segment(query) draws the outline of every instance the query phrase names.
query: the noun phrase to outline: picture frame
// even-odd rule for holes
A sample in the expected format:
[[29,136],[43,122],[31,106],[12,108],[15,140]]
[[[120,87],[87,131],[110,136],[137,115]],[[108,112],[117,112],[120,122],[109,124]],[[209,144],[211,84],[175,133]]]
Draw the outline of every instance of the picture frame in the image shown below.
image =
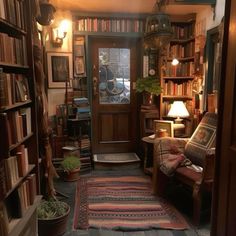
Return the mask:
[[85,75],[85,64],[84,57],[82,56],[76,56],[74,59],[74,66],[75,72],[75,76],[80,75]]
[[165,137],[174,137],[174,123],[173,121],[165,120],[154,120],[154,132],[157,138],[159,134],[160,129],[161,130],[166,130]]
[[[51,88],[65,88],[66,86],[66,81],[70,82],[73,76],[71,75],[73,74],[72,69],[72,55],[71,53],[63,52],[49,52],[47,53],[48,71],[48,87]],[[69,86],[70,88],[70,83]]]

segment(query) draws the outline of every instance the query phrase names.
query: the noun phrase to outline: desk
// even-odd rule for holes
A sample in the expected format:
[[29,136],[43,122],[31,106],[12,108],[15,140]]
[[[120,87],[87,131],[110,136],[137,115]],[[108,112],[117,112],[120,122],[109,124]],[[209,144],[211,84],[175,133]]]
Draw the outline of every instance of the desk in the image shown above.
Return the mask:
[[159,142],[159,138],[155,138],[155,137],[153,134],[150,138],[150,136],[143,137],[142,140],[144,144],[144,173],[147,174],[152,175],[153,173],[153,146],[154,144]]

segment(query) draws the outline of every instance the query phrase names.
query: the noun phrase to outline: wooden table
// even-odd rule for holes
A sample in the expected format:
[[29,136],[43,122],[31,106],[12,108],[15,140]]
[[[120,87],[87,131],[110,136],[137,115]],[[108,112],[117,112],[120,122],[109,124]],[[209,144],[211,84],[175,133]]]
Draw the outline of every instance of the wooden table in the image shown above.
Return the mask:
[[142,140],[144,144],[144,173],[147,174],[152,175],[153,173],[153,146],[154,144],[159,142],[160,138],[155,138],[155,134],[148,136],[142,138]]

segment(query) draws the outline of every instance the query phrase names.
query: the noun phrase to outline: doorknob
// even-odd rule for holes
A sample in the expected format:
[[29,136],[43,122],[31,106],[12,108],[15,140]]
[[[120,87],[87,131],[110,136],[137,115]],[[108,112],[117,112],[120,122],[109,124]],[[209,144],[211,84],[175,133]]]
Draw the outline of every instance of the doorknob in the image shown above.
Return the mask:
[[98,81],[97,77],[94,76],[93,79],[93,95],[96,96],[98,92],[97,91]]

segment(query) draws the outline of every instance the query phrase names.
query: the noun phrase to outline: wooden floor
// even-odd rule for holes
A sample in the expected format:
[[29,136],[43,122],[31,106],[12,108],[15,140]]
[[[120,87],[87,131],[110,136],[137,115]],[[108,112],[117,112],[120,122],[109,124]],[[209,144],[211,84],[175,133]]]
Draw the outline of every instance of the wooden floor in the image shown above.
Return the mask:
[[[55,181],[55,186],[57,191],[67,196],[67,198],[61,198],[71,206],[71,210],[69,218],[69,221],[67,225],[67,232],[62,236],[210,236],[209,228],[209,224],[202,226],[198,229],[193,227],[187,230],[163,230],[159,229],[157,230],[135,231],[130,231],[126,232],[122,231],[116,231],[99,229],[79,230],[73,230],[73,223],[75,196],[76,182],[65,182],[60,179]],[[121,175],[116,171],[94,171],[87,175]],[[136,174],[141,175],[143,174],[142,170],[136,170],[128,171],[129,175]]]
[[80,230],[72,232],[66,233],[65,236],[197,236],[198,234],[192,230],[182,231],[163,230],[159,230],[141,231],[124,232],[118,231],[114,231],[104,230],[98,229],[100,230],[94,229],[90,229],[87,231],[82,231]]

